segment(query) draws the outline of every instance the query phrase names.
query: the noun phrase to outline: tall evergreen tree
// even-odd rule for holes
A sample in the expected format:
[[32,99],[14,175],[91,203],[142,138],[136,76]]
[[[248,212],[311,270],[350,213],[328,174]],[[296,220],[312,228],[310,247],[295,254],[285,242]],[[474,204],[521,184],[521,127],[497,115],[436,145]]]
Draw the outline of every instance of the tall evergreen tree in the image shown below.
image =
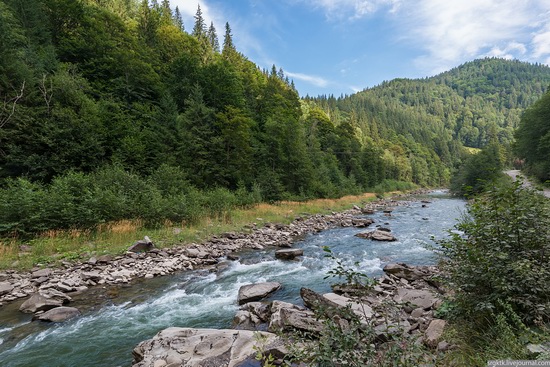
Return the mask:
[[220,47],[217,34],[213,22],[211,22],[211,24],[208,30],[207,35],[208,40],[211,46],[213,51],[218,53],[220,51]]
[[207,30],[205,21],[203,17],[202,12],[200,5],[198,5],[197,11],[194,17],[195,21],[194,28],[193,27],[192,35],[196,37],[198,40],[207,38]]
[[232,35],[230,26],[228,22],[226,22],[225,27],[225,33],[223,45],[222,55],[227,59],[231,58],[231,55],[235,53],[236,51],[235,47],[233,43]]
[[181,31],[185,31],[185,29],[182,16],[178,6],[176,6],[174,16],[174,20],[175,24]]

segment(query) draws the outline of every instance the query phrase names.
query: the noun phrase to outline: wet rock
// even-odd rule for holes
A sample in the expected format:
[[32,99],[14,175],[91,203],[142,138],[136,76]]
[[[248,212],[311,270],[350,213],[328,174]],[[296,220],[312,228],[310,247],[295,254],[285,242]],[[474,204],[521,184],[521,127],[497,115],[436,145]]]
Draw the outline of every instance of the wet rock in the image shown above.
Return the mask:
[[239,290],[238,295],[238,304],[241,305],[249,302],[258,301],[266,297],[270,294],[278,290],[281,286],[281,284],[277,282],[267,282],[265,283],[259,283],[242,286]]
[[37,320],[51,322],[63,322],[73,318],[81,315],[80,311],[76,308],[72,307],[57,307],[41,314],[33,318],[33,320]]
[[61,307],[64,303],[62,300],[49,297],[43,294],[39,293],[35,293],[27,300],[20,306],[19,311],[26,313],[35,313],[41,311],[46,311],[57,307]]
[[168,358],[179,359],[180,363],[174,365],[179,366],[185,361],[185,367],[191,367],[222,366],[235,367],[240,365],[247,360],[253,360],[256,353],[254,347],[259,345],[257,339],[262,337],[262,345],[267,348],[278,341],[278,337],[271,333],[242,330],[227,330],[180,328],[173,327],[161,331],[152,339],[140,343],[133,351],[134,361],[133,367],[152,367],[156,361],[161,360],[168,362]]
[[8,282],[0,282],[0,296],[7,294],[9,294],[15,288]]
[[277,250],[275,253],[275,257],[279,259],[288,260],[292,260],[299,256],[302,256],[304,252],[303,249],[284,249],[282,250]]
[[370,218],[352,218],[351,221],[352,225],[357,228],[365,228],[373,224],[374,222],[374,220]]
[[354,236],[358,237],[378,241],[384,241],[388,242],[397,241],[397,238],[393,236],[390,232],[385,231],[385,230],[378,229],[376,230],[371,232],[367,232],[359,233]]

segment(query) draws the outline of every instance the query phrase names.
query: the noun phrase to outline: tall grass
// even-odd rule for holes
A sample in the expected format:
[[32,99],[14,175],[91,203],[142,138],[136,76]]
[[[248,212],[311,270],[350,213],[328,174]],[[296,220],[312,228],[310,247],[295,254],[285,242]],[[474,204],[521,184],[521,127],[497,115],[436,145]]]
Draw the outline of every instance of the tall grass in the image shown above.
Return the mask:
[[[91,229],[48,230],[33,238],[27,239],[12,237],[0,242],[0,268],[15,268],[28,269],[38,264],[43,265],[65,260],[86,260],[93,256],[123,253],[133,242],[142,238],[146,235],[150,237],[158,247],[163,248],[203,241],[213,236],[232,231],[250,231],[253,225],[261,226],[268,222],[289,223],[298,216],[327,213],[347,209],[355,204],[359,205],[375,199],[374,193],[355,196],[347,196],[340,199],[320,199],[302,202],[286,201],[274,204],[260,203],[251,205],[229,208],[220,207],[210,210],[203,216],[190,221],[184,220],[177,221],[165,220],[159,225],[149,226],[147,221],[141,219],[131,220],[125,219],[103,223]],[[26,247],[30,252],[23,252],[19,250],[20,245]]]

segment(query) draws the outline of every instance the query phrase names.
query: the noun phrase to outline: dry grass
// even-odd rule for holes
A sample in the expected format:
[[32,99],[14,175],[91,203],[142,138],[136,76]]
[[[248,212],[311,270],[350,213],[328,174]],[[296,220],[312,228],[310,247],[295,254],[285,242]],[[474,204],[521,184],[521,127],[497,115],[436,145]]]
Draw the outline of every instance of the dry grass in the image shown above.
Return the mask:
[[[63,231],[48,231],[31,241],[23,242],[16,239],[10,239],[0,242],[0,269],[13,268],[28,269],[38,265],[53,264],[59,261],[83,259],[104,254],[119,254],[124,252],[131,244],[147,235],[160,247],[166,247],[203,241],[215,235],[230,231],[248,231],[252,223],[259,225],[269,222],[289,223],[298,216],[325,213],[347,209],[354,204],[361,204],[375,199],[375,194],[368,193],[357,196],[347,196],[340,199],[320,199],[303,202],[286,201],[274,204],[263,203],[247,209],[236,209],[218,218],[204,218],[195,224],[165,222],[161,228],[145,228],[141,220],[125,220],[99,225],[95,231],[74,229]],[[20,251],[20,246],[28,248],[30,252]]]

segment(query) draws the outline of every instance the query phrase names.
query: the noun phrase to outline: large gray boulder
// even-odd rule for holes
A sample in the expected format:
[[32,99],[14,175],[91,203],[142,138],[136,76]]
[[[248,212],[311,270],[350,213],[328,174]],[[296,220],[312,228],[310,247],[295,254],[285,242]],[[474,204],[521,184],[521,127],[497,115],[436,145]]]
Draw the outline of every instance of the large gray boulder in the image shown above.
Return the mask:
[[76,308],[72,307],[57,307],[36,316],[32,320],[37,320],[51,322],[63,322],[65,321],[81,315],[80,311]]
[[410,304],[417,308],[421,308],[426,310],[431,308],[438,299],[436,295],[430,291],[426,290],[418,289],[398,288],[397,293],[394,298],[395,302]]
[[433,319],[430,323],[425,333],[424,338],[424,342],[428,347],[436,348],[443,334],[444,329],[446,325],[446,321],[439,319]]
[[35,313],[41,311],[45,311],[62,306],[64,303],[64,301],[58,298],[53,298],[41,293],[35,293],[20,306],[19,310],[24,313]]
[[279,259],[288,260],[292,260],[299,256],[302,256],[304,252],[303,249],[283,249],[281,250],[277,250],[275,253],[275,257]]
[[377,229],[377,230],[371,232],[367,232],[359,233],[354,236],[358,237],[378,241],[384,241],[388,242],[397,241],[397,238],[391,234],[392,233],[384,230]]
[[250,302],[258,301],[266,297],[270,294],[278,290],[281,286],[281,284],[277,282],[266,282],[264,283],[259,283],[242,286],[239,290],[238,295],[238,304],[241,305]]
[[268,328],[268,331],[275,332],[292,329],[309,332],[319,333],[322,329],[322,323],[316,319],[314,312],[311,311],[287,302],[279,301],[273,301],[271,308],[271,317]]
[[0,296],[10,293],[14,288],[9,282],[0,282]]
[[422,270],[421,268],[414,266],[409,265],[402,263],[391,263],[386,265],[383,269],[385,273],[393,275],[399,278],[403,278],[409,281],[412,281],[424,278],[430,275]]
[[139,343],[133,351],[133,367],[170,366],[201,367],[212,367],[217,366],[236,367],[248,360],[253,360],[256,353],[255,347],[268,349],[272,345],[277,343],[278,337],[271,333],[242,330],[226,330],[185,328],[171,327],[160,332],[151,339]]

